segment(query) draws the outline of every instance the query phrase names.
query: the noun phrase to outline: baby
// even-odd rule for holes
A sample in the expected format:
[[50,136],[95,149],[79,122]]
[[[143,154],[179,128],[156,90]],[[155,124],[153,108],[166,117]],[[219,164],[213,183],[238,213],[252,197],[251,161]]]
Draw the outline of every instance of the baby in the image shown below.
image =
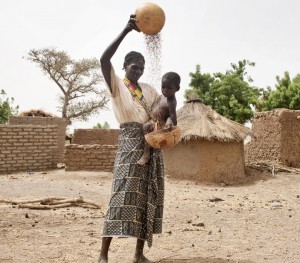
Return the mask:
[[[151,120],[143,125],[144,134],[150,133],[155,130],[166,128],[170,130],[172,129],[172,127],[177,125],[176,107],[177,105],[175,94],[180,88],[180,84],[181,78],[177,73],[173,72],[169,72],[164,74],[162,78],[161,88],[162,94],[155,101],[152,105],[151,110]],[[150,147],[146,141],[145,146],[144,152],[141,158],[137,163],[141,165],[145,165],[149,161],[150,155]]]

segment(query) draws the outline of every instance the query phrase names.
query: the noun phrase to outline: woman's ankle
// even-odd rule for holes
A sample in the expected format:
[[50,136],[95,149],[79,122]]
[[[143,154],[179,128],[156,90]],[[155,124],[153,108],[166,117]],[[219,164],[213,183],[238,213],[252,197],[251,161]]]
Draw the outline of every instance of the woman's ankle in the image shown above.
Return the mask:
[[108,257],[106,256],[102,256],[100,255],[98,262],[99,263],[108,263]]

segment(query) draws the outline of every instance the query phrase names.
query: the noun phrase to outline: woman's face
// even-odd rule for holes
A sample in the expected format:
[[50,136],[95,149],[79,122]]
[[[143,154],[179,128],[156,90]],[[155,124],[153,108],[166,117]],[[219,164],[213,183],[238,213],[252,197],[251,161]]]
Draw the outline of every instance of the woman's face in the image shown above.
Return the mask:
[[139,59],[134,59],[129,63],[125,65],[125,77],[131,81],[132,82],[136,84],[140,77],[143,75],[145,63],[143,59],[137,58]]

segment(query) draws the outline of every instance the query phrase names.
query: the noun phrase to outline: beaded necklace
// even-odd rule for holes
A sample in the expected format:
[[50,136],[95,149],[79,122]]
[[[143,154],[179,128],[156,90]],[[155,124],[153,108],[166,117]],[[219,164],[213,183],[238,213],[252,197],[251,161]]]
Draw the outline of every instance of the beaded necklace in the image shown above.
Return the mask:
[[133,99],[134,100],[140,103],[141,105],[150,116],[150,109],[142,93],[142,92],[141,88],[137,85],[133,84],[131,81],[126,78],[124,78],[123,81],[126,87],[127,87],[131,94]]

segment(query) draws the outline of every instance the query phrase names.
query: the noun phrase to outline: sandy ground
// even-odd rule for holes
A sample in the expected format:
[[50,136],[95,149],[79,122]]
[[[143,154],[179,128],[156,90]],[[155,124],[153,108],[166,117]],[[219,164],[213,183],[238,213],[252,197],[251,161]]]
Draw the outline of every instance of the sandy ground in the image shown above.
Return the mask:
[[[223,263],[254,263],[267,262],[285,263],[300,262],[300,174],[285,173],[261,175],[253,171],[248,174],[246,182],[238,185],[212,185],[187,181],[181,181],[166,177],[166,191],[164,225],[163,234],[154,236],[154,247],[145,249],[146,256],[156,262]],[[111,173],[91,172],[66,172],[62,169],[54,171],[0,175],[0,200],[32,200],[50,197],[82,198],[87,200],[91,200],[101,205],[102,209],[95,209],[78,207],[60,208],[52,210],[38,210],[26,209],[0,202],[0,263],[16,262],[25,263],[49,262],[96,263],[99,255],[104,214],[107,206],[111,185]],[[136,241],[132,238],[113,239],[109,256],[110,263],[122,263],[131,262]]]

